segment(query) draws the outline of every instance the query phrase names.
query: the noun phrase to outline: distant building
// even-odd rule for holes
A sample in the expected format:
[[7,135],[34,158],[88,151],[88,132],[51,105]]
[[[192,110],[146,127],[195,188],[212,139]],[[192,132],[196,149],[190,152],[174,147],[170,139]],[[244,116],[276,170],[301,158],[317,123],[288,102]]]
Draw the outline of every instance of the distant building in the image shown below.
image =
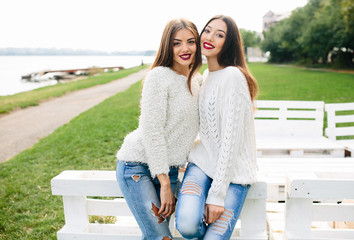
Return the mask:
[[268,11],[263,17],[263,31],[268,31],[270,27],[277,23],[278,22],[290,16],[291,14],[291,12],[279,13],[275,13],[271,11]]

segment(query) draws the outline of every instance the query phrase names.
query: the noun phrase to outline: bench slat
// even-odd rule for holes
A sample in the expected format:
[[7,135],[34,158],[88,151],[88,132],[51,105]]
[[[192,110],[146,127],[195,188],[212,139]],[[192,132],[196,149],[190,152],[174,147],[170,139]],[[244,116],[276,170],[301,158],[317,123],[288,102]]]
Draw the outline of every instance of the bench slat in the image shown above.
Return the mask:
[[354,199],[354,180],[336,179],[321,179],[321,181],[308,179],[292,179],[292,181],[290,176],[288,179],[287,190],[289,197],[294,198],[319,199],[323,198],[330,199]]
[[125,199],[104,200],[87,199],[87,211],[88,215],[110,216],[133,216],[125,200]]
[[352,102],[350,103],[339,103],[325,104],[325,107],[326,111],[339,111],[354,110],[354,103]]
[[308,109],[323,109],[324,107],[324,102],[322,101],[293,101],[273,100],[258,100],[256,101],[255,102],[255,106],[258,108],[279,108],[279,106],[285,106],[288,108]]
[[349,123],[354,122],[354,115],[336,115],[334,118],[334,122],[337,123]]
[[336,136],[350,136],[354,135],[354,127],[338,127],[334,129],[332,133],[333,134]]
[[315,221],[346,221],[353,222],[354,220],[354,204],[326,204],[320,203],[322,204],[313,204],[312,213],[312,220]]
[[[118,183],[115,176],[115,171],[65,171],[56,177],[52,179],[51,183],[52,187],[52,195],[77,196],[97,196],[120,197],[124,197],[120,190]],[[256,182],[251,188],[248,193],[247,198],[252,199],[257,199],[266,198],[266,183],[262,182]],[[66,175],[71,177],[69,179],[65,179]]]

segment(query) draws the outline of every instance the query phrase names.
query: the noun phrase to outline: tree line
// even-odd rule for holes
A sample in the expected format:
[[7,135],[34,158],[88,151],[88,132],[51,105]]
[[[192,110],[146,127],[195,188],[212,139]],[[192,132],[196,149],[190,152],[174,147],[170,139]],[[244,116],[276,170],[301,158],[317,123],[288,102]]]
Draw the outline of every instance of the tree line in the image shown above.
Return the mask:
[[[331,62],[335,67],[354,68],[354,0],[309,0],[306,5],[293,11],[290,17],[282,20],[274,25],[267,31],[263,32],[264,39],[260,43],[261,49],[265,52],[270,52],[269,61],[281,63],[288,62],[296,62],[302,64],[314,64]],[[244,40],[245,47],[253,45],[247,45],[247,41]],[[254,32],[253,38],[257,38]]]

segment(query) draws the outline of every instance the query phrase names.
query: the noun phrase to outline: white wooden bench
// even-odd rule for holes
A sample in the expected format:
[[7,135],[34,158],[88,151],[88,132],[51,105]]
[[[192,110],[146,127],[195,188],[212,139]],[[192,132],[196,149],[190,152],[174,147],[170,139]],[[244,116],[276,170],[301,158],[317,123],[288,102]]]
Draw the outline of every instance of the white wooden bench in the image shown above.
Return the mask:
[[258,164],[259,172],[262,180],[268,183],[267,189],[268,193],[267,202],[274,202],[285,201],[286,198],[285,193],[285,185],[286,179],[289,174],[302,173],[312,173],[321,178],[337,178],[354,179],[354,162],[352,158],[330,158],[326,157],[322,158],[300,158],[279,157],[275,158],[258,158]]
[[[285,211],[285,220],[284,239],[288,240],[303,239],[319,239],[323,240],[336,239],[354,239],[354,229],[311,229],[311,223],[316,221],[319,222],[342,221],[354,222],[354,204],[339,204],[335,201],[346,199],[354,199],[354,179],[347,180],[339,179],[318,179],[313,175],[309,174],[308,176],[300,175],[290,175],[287,179],[287,185],[286,189],[287,195]],[[333,200],[333,203],[320,203],[327,200]]]
[[[115,171],[65,171],[52,179],[51,183],[53,195],[62,195],[63,199],[65,219],[65,225],[57,234],[58,240],[115,240],[120,239],[124,240],[137,239],[141,239],[141,232],[132,215],[120,191],[115,175]],[[245,240],[248,239],[256,239],[263,240],[268,239],[266,221],[266,202],[267,186],[265,182],[256,182],[250,189],[238,223],[231,239]],[[114,224],[107,224],[89,223],[89,215],[108,216],[117,216],[118,221]],[[171,219],[170,228],[175,239],[182,239],[174,227],[174,219]],[[114,197],[108,200],[100,199],[93,199],[88,197]]]
[[344,147],[328,139],[323,136],[324,101],[288,101],[266,100],[256,100],[255,123],[257,147],[257,153],[259,157],[272,156],[290,156],[294,157],[305,156],[317,156],[344,157]]
[[[326,129],[326,134],[330,140],[336,141],[338,143],[346,147],[347,151],[351,152],[351,157],[354,157],[354,103],[336,103],[334,104],[326,104],[325,109],[327,113],[327,123],[328,127]],[[342,137],[344,136],[351,136],[351,139],[337,139],[337,137]],[[336,126],[345,123],[351,123],[351,126]],[[346,115],[341,115],[340,112],[345,112],[343,111],[347,111]]]

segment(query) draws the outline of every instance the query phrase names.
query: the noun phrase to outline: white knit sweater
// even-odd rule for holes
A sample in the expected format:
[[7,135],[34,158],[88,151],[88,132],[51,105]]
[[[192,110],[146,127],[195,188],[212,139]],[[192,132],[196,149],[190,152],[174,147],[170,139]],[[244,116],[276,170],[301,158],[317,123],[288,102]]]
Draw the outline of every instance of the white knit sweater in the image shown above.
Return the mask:
[[257,163],[256,160],[256,147],[253,112],[253,107],[250,96],[246,79],[241,71],[236,67],[226,67],[224,69],[212,72],[206,70],[203,75],[203,83],[201,89],[199,102],[200,122],[200,139],[199,143],[195,144],[189,156],[189,161],[194,163],[206,173],[213,181],[207,197],[206,203],[215,205],[224,206],[224,200],[230,183],[243,184],[253,184],[256,180]]
[[181,166],[186,163],[188,154],[195,139],[199,128],[198,97],[200,88],[201,76],[199,75],[193,78],[191,83],[193,96],[189,92],[186,77],[175,72],[167,67],[154,67],[147,75],[144,81],[140,105],[141,111],[138,128],[126,136],[122,145],[116,156],[118,160],[148,163],[152,178],[159,174],[169,174],[169,166]]

